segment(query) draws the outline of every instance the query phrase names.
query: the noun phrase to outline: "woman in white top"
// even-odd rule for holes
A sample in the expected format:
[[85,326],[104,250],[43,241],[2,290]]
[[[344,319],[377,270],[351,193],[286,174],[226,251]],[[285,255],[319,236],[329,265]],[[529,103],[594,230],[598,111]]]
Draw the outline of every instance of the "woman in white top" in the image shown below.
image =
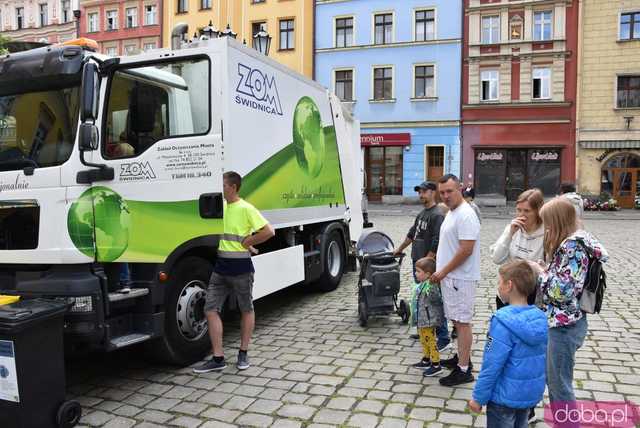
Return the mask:
[[[544,201],[542,192],[538,189],[529,189],[520,194],[516,202],[516,217],[505,227],[504,231],[495,244],[490,247],[491,256],[494,263],[500,265],[516,259],[520,259],[537,262],[543,259],[543,252],[544,226],[539,213]],[[497,310],[504,305],[498,297],[496,297]],[[531,295],[528,303],[532,304],[536,297]]]

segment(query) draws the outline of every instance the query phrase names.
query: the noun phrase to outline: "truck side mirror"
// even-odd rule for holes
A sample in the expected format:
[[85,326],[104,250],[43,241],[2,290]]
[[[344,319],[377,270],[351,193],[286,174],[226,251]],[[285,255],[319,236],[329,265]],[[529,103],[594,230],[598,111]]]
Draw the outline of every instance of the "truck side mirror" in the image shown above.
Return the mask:
[[80,116],[82,122],[90,121],[94,121],[97,119],[98,111],[98,68],[96,64],[92,62],[88,62],[84,65],[82,79],[81,97]]
[[80,151],[92,151],[98,149],[98,129],[94,124],[90,123],[81,123],[79,130],[79,147]]

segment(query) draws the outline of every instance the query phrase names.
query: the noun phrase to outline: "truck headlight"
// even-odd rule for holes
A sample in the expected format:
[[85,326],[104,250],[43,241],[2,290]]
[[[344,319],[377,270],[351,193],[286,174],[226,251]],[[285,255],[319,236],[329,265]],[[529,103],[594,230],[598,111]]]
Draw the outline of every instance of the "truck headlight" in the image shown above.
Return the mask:
[[83,296],[79,297],[68,297],[68,303],[73,305],[70,310],[70,312],[75,313],[87,313],[93,311],[93,305],[91,296]]

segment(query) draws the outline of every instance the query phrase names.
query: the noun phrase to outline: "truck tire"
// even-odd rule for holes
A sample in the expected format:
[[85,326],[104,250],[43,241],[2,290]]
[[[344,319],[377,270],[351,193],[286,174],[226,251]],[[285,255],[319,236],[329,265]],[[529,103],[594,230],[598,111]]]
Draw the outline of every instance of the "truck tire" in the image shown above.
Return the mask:
[[324,253],[322,271],[320,278],[316,281],[314,285],[317,290],[323,292],[327,292],[335,290],[338,286],[345,270],[346,258],[344,243],[339,232],[333,230],[329,235],[322,250]]
[[168,282],[165,303],[165,322],[164,337],[156,341],[156,355],[164,361],[174,364],[183,365],[188,365],[202,359],[211,347],[204,308],[206,293],[213,267],[212,263],[200,257],[188,256],[181,260],[174,266]]

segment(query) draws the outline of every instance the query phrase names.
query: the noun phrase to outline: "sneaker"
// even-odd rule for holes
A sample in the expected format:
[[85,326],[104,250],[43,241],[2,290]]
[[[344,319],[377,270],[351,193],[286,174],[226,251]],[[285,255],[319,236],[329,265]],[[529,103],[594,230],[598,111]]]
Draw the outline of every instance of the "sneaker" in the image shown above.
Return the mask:
[[528,416],[528,422],[531,423],[535,420],[536,416],[535,409],[535,407],[532,408],[531,407]]
[[441,340],[437,341],[437,351],[441,353],[451,348],[451,342],[448,340],[444,340],[440,341]]
[[[455,354],[451,358],[443,360],[440,361],[440,364],[444,367],[448,369],[453,370],[457,367],[459,363],[458,356],[459,355]],[[473,366],[472,362],[469,362],[469,372],[473,371]]]
[[127,285],[123,285],[120,289],[116,290],[116,293],[125,294],[127,294],[131,292],[131,287]]
[[237,364],[237,369],[240,370],[244,370],[249,369],[250,365],[247,352],[240,352],[238,353]]
[[471,372],[471,367],[466,372],[462,371],[458,365],[446,377],[440,379],[439,382],[442,386],[447,386],[449,387],[472,382],[474,381],[474,377]]
[[443,371],[442,367],[438,364],[439,365],[432,365],[427,369],[423,372],[423,376],[426,377],[430,377],[435,376],[439,374]]
[[202,373],[206,373],[214,371],[220,371],[226,368],[227,366],[224,360],[220,362],[216,362],[213,357],[201,365],[193,369],[193,372],[198,374]]
[[415,340],[419,340],[419,338],[420,338],[418,334],[413,334],[409,335],[409,338]]
[[430,359],[426,358],[421,358],[423,359],[419,362],[412,365],[412,367],[419,369],[425,370],[431,367],[431,363]]

